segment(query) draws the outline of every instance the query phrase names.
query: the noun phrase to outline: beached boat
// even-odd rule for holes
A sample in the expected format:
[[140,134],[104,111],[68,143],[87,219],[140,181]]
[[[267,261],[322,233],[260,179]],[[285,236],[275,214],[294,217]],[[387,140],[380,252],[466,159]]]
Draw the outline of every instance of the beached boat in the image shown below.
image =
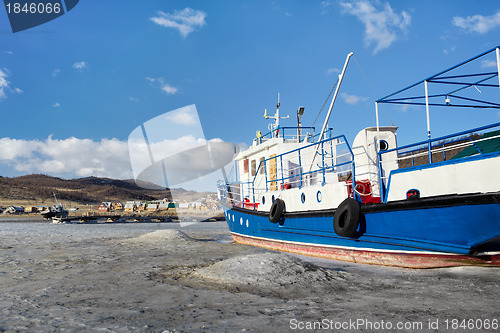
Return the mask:
[[64,218],[68,216],[68,210],[64,210],[62,203],[59,202],[54,192],[53,195],[55,200],[55,204],[51,207],[48,207],[40,212],[43,218],[50,219],[52,219],[54,223],[60,223],[59,221]]
[[[328,113],[320,133],[316,134],[314,128],[302,127],[300,119],[304,109],[300,107],[297,113],[298,127],[280,127],[279,96],[275,117],[272,125],[268,134],[261,135],[259,131],[250,148],[239,153],[234,162],[236,181],[219,180],[218,191],[230,232],[236,242],[278,250],[354,262],[418,268],[441,267],[460,265],[500,265],[500,122],[436,138],[431,137],[429,107],[463,107],[499,109],[500,105],[486,98],[493,95],[497,102],[499,97],[500,61],[499,46],[376,101],[376,126],[362,129],[350,145],[344,135],[335,133],[326,127],[351,55],[347,59],[337,82]],[[383,103],[421,106],[426,109],[428,140],[397,147],[396,135],[397,127],[379,125],[378,108]],[[478,71],[486,66],[470,66],[487,56],[496,58],[496,70],[489,72],[481,71],[467,72],[471,67]],[[440,87],[437,93],[429,94],[429,85]],[[484,98],[480,99],[472,93],[480,88]],[[422,93],[414,94],[415,89],[421,89]]]

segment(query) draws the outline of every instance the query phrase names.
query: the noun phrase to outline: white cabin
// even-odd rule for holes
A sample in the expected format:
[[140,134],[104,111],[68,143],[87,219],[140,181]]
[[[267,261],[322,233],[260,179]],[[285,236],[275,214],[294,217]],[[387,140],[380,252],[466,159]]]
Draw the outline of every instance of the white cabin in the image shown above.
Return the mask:
[[[361,186],[371,188],[370,192],[360,191],[361,199],[368,194],[373,201],[380,202],[379,178],[376,146],[377,128],[370,127],[363,130],[357,135],[352,149],[343,136],[329,137],[313,144],[311,136],[298,141],[298,135],[287,137],[276,130],[263,137],[256,138],[248,149],[239,153],[235,160],[237,180],[229,190],[231,200],[243,207],[263,211],[269,211],[274,199],[278,197],[287,203],[286,211],[301,211],[333,209],[349,196],[353,196],[352,183],[353,165],[357,193]],[[384,150],[396,148],[396,127],[382,127],[378,130]],[[384,165],[383,173],[387,173],[397,167],[397,163]]]

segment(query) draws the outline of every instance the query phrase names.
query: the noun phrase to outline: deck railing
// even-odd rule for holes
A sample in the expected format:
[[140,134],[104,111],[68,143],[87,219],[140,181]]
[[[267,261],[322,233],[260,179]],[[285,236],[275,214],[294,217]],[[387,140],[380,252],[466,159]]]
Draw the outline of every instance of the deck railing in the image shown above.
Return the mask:
[[299,139],[306,142],[314,142],[315,134],[315,127],[278,127],[274,129],[261,136],[258,140],[260,139],[260,143],[266,140],[278,137],[286,139]]
[[[396,161],[399,169],[437,163],[447,161],[451,159],[457,159],[471,156],[484,154],[496,149],[500,151],[500,123],[495,123],[490,125],[484,126],[461,132],[391,149],[384,151],[380,151],[378,155],[380,178],[384,193],[389,174],[383,174],[383,166]],[[397,152],[396,159],[389,158],[391,152]],[[381,196],[385,198],[385,193]]]
[[[286,141],[291,140],[298,142],[306,142],[313,143],[319,140],[319,135],[321,134],[315,132],[315,127],[278,127],[255,139],[258,145],[267,140],[274,138],[282,138]],[[324,135],[324,138],[328,137],[331,138],[332,136],[333,129],[329,128]]]
[[355,182],[354,154],[344,135],[340,135],[322,140],[260,161],[250,181],[230,182],[226,183],[221,181],[218,184],[219,198],[225,202],[257,210],[259,198],[267,191],[282,191],[293,188],[300,188],[317,184],[323,185],[332,182],[338,182],[339,178],[350,175],[354,184]]

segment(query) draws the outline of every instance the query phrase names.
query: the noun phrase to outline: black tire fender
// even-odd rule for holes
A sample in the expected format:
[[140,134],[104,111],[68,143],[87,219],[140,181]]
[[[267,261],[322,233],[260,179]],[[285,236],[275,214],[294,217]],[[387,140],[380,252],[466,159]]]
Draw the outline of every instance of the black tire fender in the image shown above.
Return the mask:
[[350,237],[354,236],[359,225],[360,218],[361,212],[361,208],[359,202],[352,198],[347,198],[339,205],[335,212],[334,217],[334,229],[336,234],[343,237]]
[[272,223],[277,223],[282,217],[284,212],[285,204],[283,200],[279,199],[275,199],[275,200],[272,205],[269,214],[269,221]]

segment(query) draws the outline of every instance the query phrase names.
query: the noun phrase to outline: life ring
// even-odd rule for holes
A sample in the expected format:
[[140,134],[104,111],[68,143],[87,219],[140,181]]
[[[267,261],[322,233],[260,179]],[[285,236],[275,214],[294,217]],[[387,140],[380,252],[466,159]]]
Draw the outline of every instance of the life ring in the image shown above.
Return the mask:
[[269,221],[272,223],[276,223],[281,219],[284,212],[285,204],[283,200],[279,199],[275,199],[275,200],[271,207],[269,214]]
[[359,225],[360,215],[361,208],[359,202],[352,198],[347,198],[339,205],[335,212],[334,217],[334,229],[336,234],[343,237],[351,237],[355,234],[357,229]]

